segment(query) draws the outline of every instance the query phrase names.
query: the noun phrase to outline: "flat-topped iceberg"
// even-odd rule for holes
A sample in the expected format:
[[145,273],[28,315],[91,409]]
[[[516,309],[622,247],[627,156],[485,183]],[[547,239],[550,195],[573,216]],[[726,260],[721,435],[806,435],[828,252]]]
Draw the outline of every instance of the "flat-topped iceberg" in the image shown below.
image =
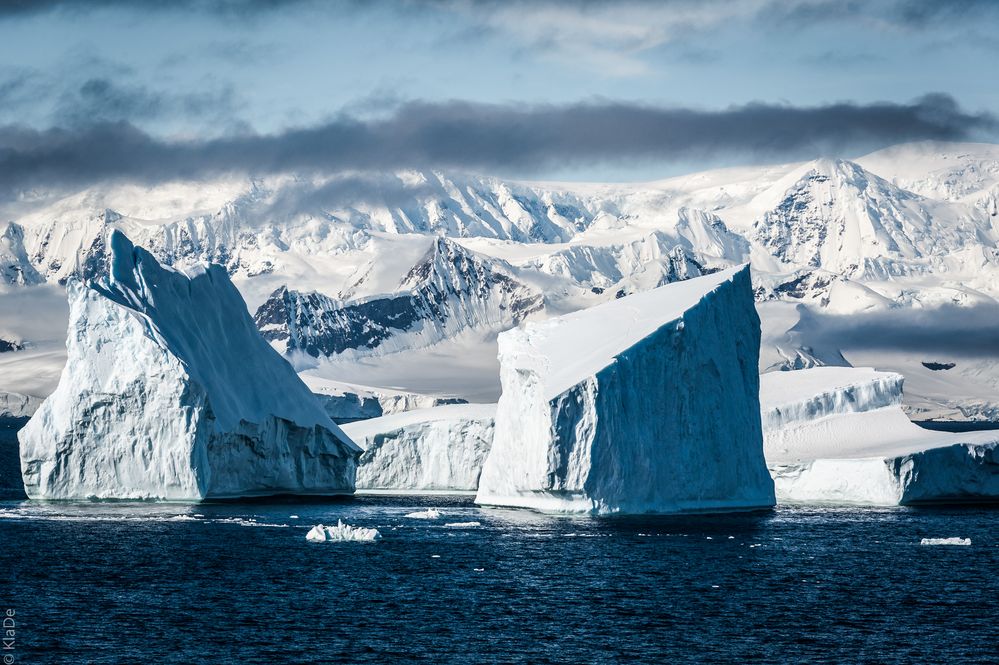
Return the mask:
[[361,451],[330,419],[288,363],[261,338],[238,292],[221,266],[200,266],[184,272],[161,266],[147,251],[136,247],[117,230],[110,235],[110,273],[107,280],[89,285],[69,283],[70,315],[67,362],[57,388],[19,433],[22,471],[28,496],[40,499],[152,499],[185,500],[285,493],[334,494],[353,493],[356,459]]
[[939,545],[962,546],[969,546],[972,544],[970,538],[953,537],[947,538],[922,538],[920,542],[921,545]]
[[364,449],[358,464],[356,487],[362,490],[474,491],[477,487],[482,467],[493,440],[493,422],[496,406],[492,404],[455,404],[411,411],[351,423],[343,426],[345,432]]
[[865,368],[823,368],[768,373],[761,377],[761,399],[765,454],[775,482],[778,501],[794,503],[840,503],[880,505],[999,500],[999,432],[947,433],[927,430],[912,423],[902,409],[902,376]]
[[748,265],[640,293],[541,323],[531,323],[499,335],[502,394],[497,408],[494,443],[483,468],[476,500],[479,504],[526,507],[555,512],[631,513],[742,510],[773,506],[773,484],[764,463],[760,417],[758,361],[760,336]]

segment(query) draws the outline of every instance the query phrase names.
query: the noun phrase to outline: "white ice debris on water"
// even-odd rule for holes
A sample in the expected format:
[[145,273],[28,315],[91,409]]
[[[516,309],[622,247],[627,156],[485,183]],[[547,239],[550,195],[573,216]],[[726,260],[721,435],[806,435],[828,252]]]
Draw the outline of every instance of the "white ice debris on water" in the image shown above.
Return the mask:
[[418,511],[409,513],[405,515],[406,518],[415,519],[438,519],[441,517],[441,513],[436,509],[430,508],[424,511]]
[[460,528],[468,528],[477,527],[481,526],[481,523],[477,521],[468,521],[466,522],[457,522],[447,523],[444,525],[445,527]]
[[971,546],[971,538],[949,537],[951,538],[922,538],[920,542],[921,545],[939,545],[962,546]]
[[456,404],[417,410],[345,424],[342,429],[364,449],[359,461],[356,484],[358,490],[475,491],[483,464],[492,442],[496,404]]
[[351,526],[338,519],[337,526],[327,527],[321,524],[315,526],[306,534],[306,539],[311,542],[368,542],[380,539],[381,535],[377,529]]
[[483,468],[476,503],[525,507],[554,512],[636,513],[739,510],[773,506],[773,485],[764,463],[758,398],[760,325],[754,305],[748,265],[618,299],[589,309],[539,323],[531,323],[499,335],[502,393],[497,409],[494,443]]
[[289,364],[260,337],[240,295],[222,267],[200,265],[185,272],[162,266],[147,251],[136,247],[119,231],[110,233],[110,274],[103,281],[86,285],[74,280],[69,283],[70,315],[67,362],[57,388],[19,433],[22,470],[26,494],[33,499],[150,499],[187,500],[285,493],[316,494],[352,494],[358,448],[329,418]]
[[865,368],[824,367],[766,374],[761,377],[761,398],[765,453],[780,502],[888,505],[995,499],[999,493],[999,432],[946,433],[927,430],[913,424],[902,410],[902,376]]

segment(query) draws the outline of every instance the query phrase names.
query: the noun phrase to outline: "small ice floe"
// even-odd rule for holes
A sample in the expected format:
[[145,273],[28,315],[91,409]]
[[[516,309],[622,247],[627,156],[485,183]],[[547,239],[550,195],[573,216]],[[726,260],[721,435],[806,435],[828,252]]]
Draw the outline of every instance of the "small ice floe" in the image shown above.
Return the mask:
[[484,572],[485,569],[483,568],[473,568],[473,571],[476,572]]
[[477,521],[470,521],[466,522],[458,522],[446,523],[444,527],[463,528],[477,527],[481,526],[481,523]]
[[297,515],[291,515],[290,514],[289,519],[299,519],[299,516]]
[[215,523],[222,523],[237,524],[244,527],[286,528],[290,526],[286,524],[268,523],[259,522],[253,518],[219,518],[211,521]]
[[922,538],[920,542],[921,545],[944,545],[967,546],[971,545],[971,538],[949,537],[951,538]]
[[434,554],[436,555],[431,555],[430,559],[431,558],[437,559],[441,558],[440,555],[438,555]]
[[168,521],[197,521],[197,518],[193,516],[184,514],[179,514],[181,515],[176,515],[172,517],[168,518]]
[[337,542],[360,541],[374,541],[381,538],[380,534],[376,529],[357,527],[345,524],[339,519],[337,525],[332,527],[326,527],[321,524],[315,526],[306,534],[306,539],[311,542]]
[[437,509],[430,508],[424,511],[419,511],[406,514],[404,517],[414,519],[436,519],[440,518],[441,514]]

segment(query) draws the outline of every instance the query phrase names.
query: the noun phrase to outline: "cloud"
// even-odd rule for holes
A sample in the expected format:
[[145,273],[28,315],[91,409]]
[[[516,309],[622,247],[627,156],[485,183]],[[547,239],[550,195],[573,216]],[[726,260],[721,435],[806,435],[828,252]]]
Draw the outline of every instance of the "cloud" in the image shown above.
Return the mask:
[[866,105],[839,103],[809,108],[758,103],[716,111],[610,102],[596,102],[565,105],[500,105],[456,101],[439,103],[409,102],[398,106],[386,116],[368,119],[343,114],[319,125],[269,134],[246,134],[194,140],[172,140],[153,136],[124,121],[38,130],[14,126],[0,128],[0,181],[13,188],[90,183],[106,179],[149,181],[206,177],[225,173],[330,172],[349,170],[384,171],[431,168],[509,173],[537,173],[546,168],[609,163],[667,163],[732,155],[768,159],[836,154],[846,150],[869,149],[912,140],[963,140],[995,136],[999,123],[991,114],[965,112],[949,97],[937,93],[908,104],[883,103]]
[[230,86],[212,88],[202,92],[170,93],[154,90],[146,86],[137,84],[119,84],[106,77],[94,77],[86,80],[78,87],[61,95],[54,116],[57,123],[74,126],[99,122],[136,121],[178,117],[198,119],[207,118],[227,119],[235,115],[235,94]]
[[[876,29],[888,28],[910,31],[939,31],[958,23],[958,30],[999,14],[999,3],[989,0],[692,0],[342,0],[333,3],[319,0],[177,0],[168,3],[151,0],[16,0],[0,3],[0,20],[24,18],[45,14],[79,15],[97,11],[127,12],[142,17],[173,13],[225,21],[262,22],[275,17],[303,21],[368,13],[404,21],[418,15],[432,16],[436,25],[455,17],[463,24],[446,37],[450,46],[456,39],[475,44],[487,38],[509,46],[515,53],[549,59],[607,77],[639,77],[653,72],[650,52],[673,46],[688,46],[678,54],[694,54],[726,27],[736,25],[746,30],[778,32],[795,31],[830,24],[865,24]],[[249,52],[251,60],[259,55]]]
[[999,303],[983,303],[972,306],[948,305],[918,309],[914,308],[895,309],[842,316],[834,316],[815,313],[803,319],[795,329],[807,333],[808,342],[816,347],[858,351],[862,350],[902,352],[924,354],[927,361],[945,361],[952,358],[988,356],[999,357]]
[[274,196],[258,204],[261,211],[265,211],[265,217],[270,218],[299,214],[306,211],[349,208],[361,204],[379,204],[394,208],[412,203],[414,197],[434,193],[434,187],[430,182],[413,180],[405,181],[397,175],[385,173],[348,173],[317,181],[301,180],[283,185]]

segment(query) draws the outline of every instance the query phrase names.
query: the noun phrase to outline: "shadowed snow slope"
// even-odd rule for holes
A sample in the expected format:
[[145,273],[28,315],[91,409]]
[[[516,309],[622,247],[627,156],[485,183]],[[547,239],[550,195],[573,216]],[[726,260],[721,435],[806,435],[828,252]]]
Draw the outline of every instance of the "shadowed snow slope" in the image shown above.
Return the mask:
[[519,506],[561,512],[677,512],[759,508],[774,505],[773,487],[762,456],[757,370],[760,330],[754,305],[748,265],[641,293],[541,323],[532,323],[499,335],[502,393],[497,409],[495,439],[483,469],[476,501],[481,504]]
[[280,345],[287,351],[300,351],[314,357],[324,356],[377,354],[426,347],[454,336],[465,330],[498,330],[508,328],[542,307],[543,299],[539,292],[517,281],[498,262],[477,256],[452,240],[437,238],[427,253],[401,281],[400,292],[343,302],[315,292],[305,293],[281,287],[256,312],[256,322],[265,338]]
[[344,430],[366,450],[361,457],[357,474],[357,489],[367,489],[440,491],[451,490],[473,491],[477,488],[482,465],[492,443],[495,404],[456,404],[395,414],[345,425]]
[[761,377],[765,455],[775,481],[777,497],[780,502],[815,503],[844,503],[886,505],[999,499],[999,431],[952,434],[926,430],[911,423],[901,408],[902,382],[900,375],[861,368],[817,368],[786,372],[775,372]]
[[33,498],[63,499],[98,498],[153,498],[183,500],[281,493],[352,493],[358,447],[332,422],[291,367],[259,336],[240,296],[221,266],[199,266],[186,274],[160,266],[148,252],[136,247],[119,231],[110,236],[110,280],[89,286],[69,282],[70,316],[68,359],[58,387],[19,434],[26,492]]

